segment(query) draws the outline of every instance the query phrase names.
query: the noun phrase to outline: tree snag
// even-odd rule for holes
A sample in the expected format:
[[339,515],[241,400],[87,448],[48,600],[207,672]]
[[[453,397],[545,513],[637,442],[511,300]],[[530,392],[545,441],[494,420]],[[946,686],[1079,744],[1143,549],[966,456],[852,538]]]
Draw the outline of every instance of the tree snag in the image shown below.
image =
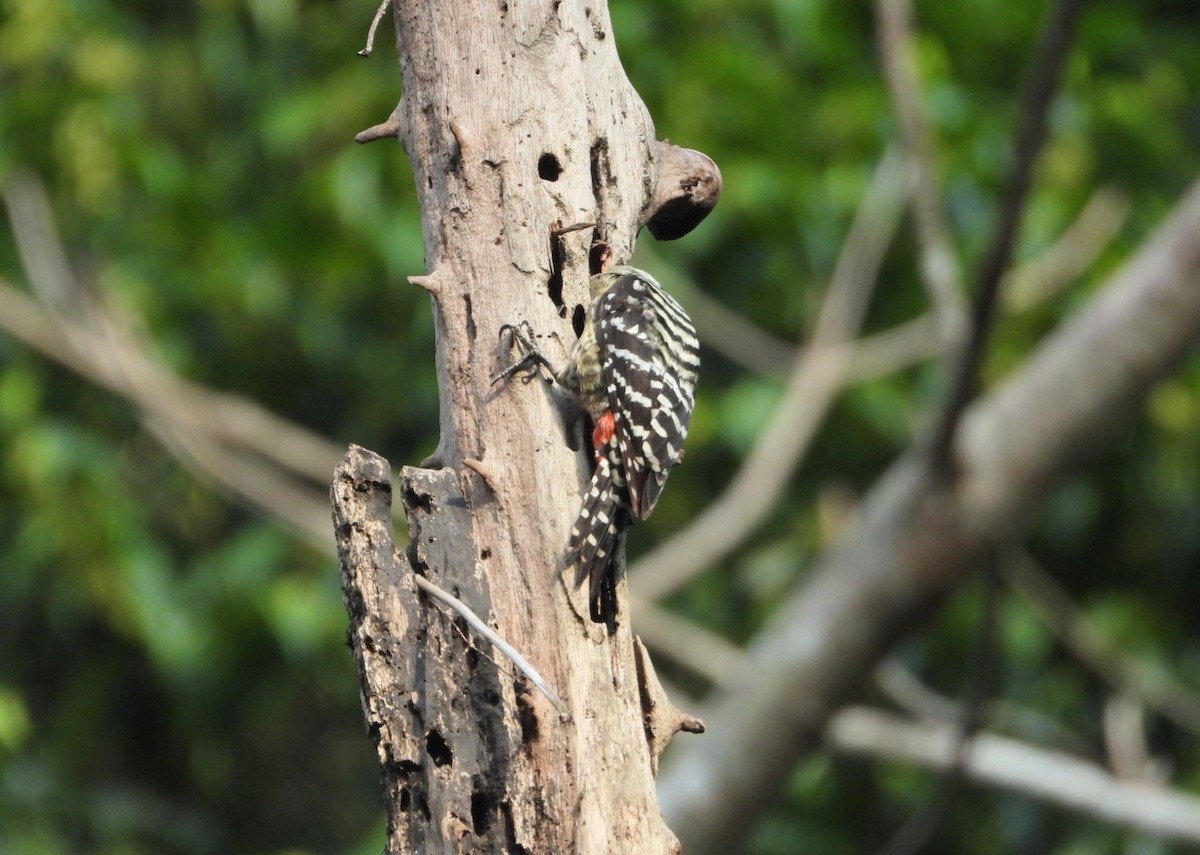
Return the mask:
[[[411,160],[421,207],[428,273],[410,280],[431,294],[437,339],[436,366],[441,393],[439,446],[423,467],[403,469],[398,490],[411,530],[406,555],[396,555],[389,526],[390,468],[384,459],[353,446],[334,477],[334,513],[354,657],[358,667],[365,715],[381,761],[390,852],[675,853],[679,845],[659,814],[654,784],[658,756],[675,731],[702,727],[670,706],[630,625],[622,581],[615,631],[590,621],[585,592],[575,592],[559,574],[561,555],[589,473],[588,453],[569,450],[555,396],[542,382],[493,387],[490,381],[507,360],[498,333],[505,324],[528,322],[550,358],[565,357],[586,304],[588,277],[599,265],[592,246],[603,242],[617,263],[629,260],[637,232],[648,223],[659,237],[679,237],[691,230],[715,204],[721,177],[708,157],[655,140],[652,120],[620,67],[604,2],[486,3],[420,0],[393,4],[404,93],[390,119],[359,135],[360,142],[397,136]],[[564,701],[570,714],[562,715],[517,669],[459,618],[416,588],[414,572],[463,601],[528,659]]]

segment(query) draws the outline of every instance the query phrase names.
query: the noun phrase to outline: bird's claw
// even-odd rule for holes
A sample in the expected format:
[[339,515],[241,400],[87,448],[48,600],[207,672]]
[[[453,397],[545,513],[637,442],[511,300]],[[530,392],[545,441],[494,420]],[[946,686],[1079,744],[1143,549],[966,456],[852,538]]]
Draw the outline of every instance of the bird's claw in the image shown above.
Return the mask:
[[527,384],[535,379],[541,366],[549,367],[549,362],[533,341],[533,331],[528,321],[522,321],[518,324],[505,324],[500,327],[499,336],[503,339],[507,334],[511,339],[511,346],[515,346],[521,353],[520,358],[508,366],[493,378],[492,385],[508,380],[518,373],[523,371],[522,382]]

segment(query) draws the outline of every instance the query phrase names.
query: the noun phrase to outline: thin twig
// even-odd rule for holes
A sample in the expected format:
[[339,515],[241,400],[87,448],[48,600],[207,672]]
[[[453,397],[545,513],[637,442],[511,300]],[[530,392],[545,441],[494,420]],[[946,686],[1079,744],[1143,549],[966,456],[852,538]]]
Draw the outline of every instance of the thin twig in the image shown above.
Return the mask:
[[1132,208],[1128,194],[1111,187],[1101,187],[1093,193],[1076,218],[1050,246],[1034,257],[1007,272],[1001,285],[1006,307],[1019,313],[1053,296],[1084,273],[1110,244],[1127,221]]
[[942,354],[946,349],[944,341],[938,332],[938,322],[932,313],[927,313],[911,320],[900,323],[889,329],[860,338],[851,345],[853,352],[846,382],[847,386],[852,386],[892,374]]
[[495,632],[464,603],[440,588],[421,574],[414,574],[414,579],[417,586],[431,596],[445,604],[461,616],[478,632],[486,638],[495,648],[506,656],[555,707],[564,716],[570,716],[569,709],[537,671],[522,655]]
[[[885,660],[874,670],[873,683],[887,700],[912,717],[949,724],[962,721],[964,714],[959,702],[934,690],[925,684],[911,671],[893,657]],[[988,701],[987,718],[992,727],[1009,735],[1036,734],[1061,748],[1085,754],[1094,749],[1092,742],[1049,714],[1000,698]]]
[[883,69],[897,121],[905,155],[920,254],[920,270],[935,314],[942,343],[952,353],[957,352],[965,324],[966,309],[961,290],[959,263],[944,216],[931,137],[921,106],[915,63],[912,18],[912,0],[881,0],[878,11],[877,36]]
[[1001,205],[996,226],[979,272],[972,309],[970,331],[956,369],[942,417],[933,436],[931,462],[935,469],[943,473],[950,472],[954,463],[951,451],[961,417],[974,395],[985,346],[991,330],[1002,277],[1009,262],[1029,193],[1034,167],[1046,136],[1048,110],[1056,91],[1070,46],[1082,0],[1056,0],[1037,46],[1031,71],[1020,101],[1013,168]]
[[35,174],[24,168],[17,168],[3,181],[3,198],[18,251],[31,288],[41,301],[55,312],[74,319],[81,318],[83,307],[82,290],[63,245],[44,185]]
[[1136,697],[1152,709],[1191,733],[1200,735],[1200,694],[1182,684],[1169,674],[1131,656],[1097,630],[1067,593],[1027,552],[999,565],[1001,578],[1033,611],[1074,656],[1118,692]]
[[214,441],[203,432],[190,430],[171,420],[148,414],[142,417],[146,428],[159,444],[187,468],[193,476],[256,510],[293,535],[329,557],[336,557],[335,544],[330,531],[328,498],[316,489],[298,482],[278,467]]
[[1102,720],[1102,729],[1108,765],[1118,777],[1128,780],[1140,780],[1153,784],[1163,784],[1167,779],[1167,774],[1171,764],[1166,758],[1157,758],[1152,754],[1146,736],[1145,706],[1141,699],[1127,694],[1119,693],[1107,699],[1104,705]]
[[941,771],[940,779],[932,795],[911,814],[879,851],[879,855],[915,855],[926,847],[945,818],[966,776],[966,760],[971,744],[985,721],[987,697],[994,691],[997,651],[995,632],[997,601],[997,585],[993,562],[984,574],[981,606],[982,618],[978,625],[976,641],[969,663],[963,702],[959,708],[961,714],[955,722],[953,761]]
[[[402,131],[402,101],[393,110],[384,122],[374,125],[356,134],[355,143],[364,144],[386,138],[399,139]],[[417,284],[424,288],[428,286],[416,281],[417,277],[410,277],[409,281],[413,284]],[[419,277],[423,280],[428,277]]]
[[363,57],[368,57],[373,50],[377,30],[380,23],[388,8],[391,4],[393,0],[382,0],[374,16],[369,28],[365,47],[357,53]]
[[[758,374],[785,380],[797,362],[801,349],[748,320],[696,286],[695,282],[678,268],[673,268],[647,241],[638,245],[634,264],[655,272],[656,278],[684,305],[695,324],[704,347],[718,352],[734,363]],[[850,362],[846,384],[852,385],[890,374],[946,352],[934,315],[927,314],[899,324],[892,328],[840,345],[828,346],[847,348]]]
[[742,661],[742,652],[736,645],[722,637],[636,594],[631,594],[630,612],[633,616],[633,628],[647,646],[714,684],[720,684],[737,671]]
[[890,151],[881,161],[850,228],[808,348],[799,355],[782,398],[772,418],[725,492],[688,526],[630,568],[629,575],[640,595],[652,600],[671,592],[730,553],[770,514],[845,381],[850,365],[849,348],[841,346],[856,337],[882,261],[894,234],[901,210],[900,169],[896,154]]

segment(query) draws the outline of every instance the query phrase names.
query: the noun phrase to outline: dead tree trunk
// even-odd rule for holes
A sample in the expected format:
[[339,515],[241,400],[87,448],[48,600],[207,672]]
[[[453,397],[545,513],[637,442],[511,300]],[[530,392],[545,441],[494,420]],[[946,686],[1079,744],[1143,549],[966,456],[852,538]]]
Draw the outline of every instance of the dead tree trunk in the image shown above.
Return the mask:
[[[652,121],[620,66],[603,0],[464,2],[460,0],[410,0],[394,4],[404,94],[390,121],[359,136],[361,141],[398,135],[412,163],[422,208],[428,274],[411,279],[432,296],[437,339],[441,442],[422,468],[404,468],[399,487],[412,538],[404,558],[394,555],[387,513],[391,485],[387,462],[353,447],[334,481],[335,522],[365,714],[378,750],[389,817],[388,852],[660,853],[679,849],[658,811],[654,783],[658,755],[684,719],[666,702],[623,608],[614,634],[589,619],[586,599],[555,574],[588,469],[585,455],[569,451],[552,397],[542,383],[493,388],[491,379],[507,358],[500,345],[501,325],[528,320],[551,358],[562,359],[582,324],[593,239],[607,244],[616,260],[626,260],[643,224],[659,237],[677,237],[689,230],[715,202],[720,176],[705,156],[655,141]],[[414,587],[416,573],[462,600],[528,658],[564,700],[570,715],[561,714],[476,633]],[[594,226],[555,238],[557,228],[583,222]]]

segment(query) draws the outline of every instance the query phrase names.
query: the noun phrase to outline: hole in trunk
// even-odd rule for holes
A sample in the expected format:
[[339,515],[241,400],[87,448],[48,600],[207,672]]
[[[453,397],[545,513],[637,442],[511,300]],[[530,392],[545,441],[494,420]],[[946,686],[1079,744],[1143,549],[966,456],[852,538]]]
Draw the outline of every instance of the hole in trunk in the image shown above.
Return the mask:
[[439,767],[452,764],[453,758],[452,751],[440,733],[436,729],[428,732],[426,739],[426,748],[435,766]]
[[563,171],[562,167],[557,157],[551,153],[545,153],[540,156],[537,164],[538,174],[541,179],[550,182],[556,182],[561,175]]

